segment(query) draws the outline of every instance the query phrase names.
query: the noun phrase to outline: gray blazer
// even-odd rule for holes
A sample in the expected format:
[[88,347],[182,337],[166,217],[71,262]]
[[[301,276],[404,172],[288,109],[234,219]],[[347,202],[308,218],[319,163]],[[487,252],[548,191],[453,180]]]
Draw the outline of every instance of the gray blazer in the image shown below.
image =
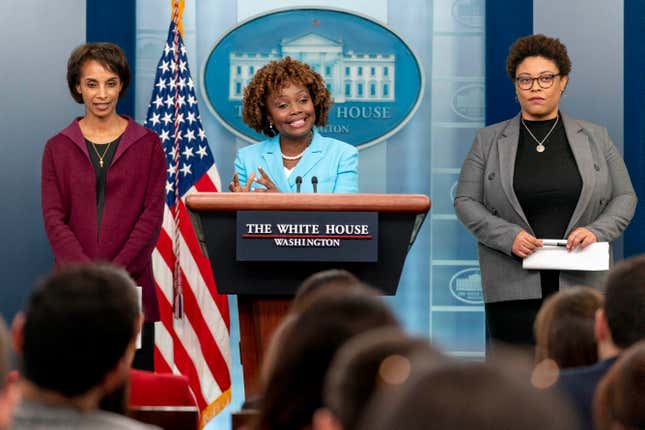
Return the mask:
[[[485,303],[501,301],[540,298],[541,292],[539,272],[522,269],[522,260],[512,254],[511,250],[516,235],[522,230],[534,234],[522,210],[513,188],[514,165],[519,138],[520,115],[513,118],[479,130],[470,151],[465,160],[460,175],[454,203],[456,213],[461,222],[476,236]],[[609,137],[606,128],[561,114],[567,137],[582,178],[582,187],[580,195],[565,234],[565,239],[576,227],[585,227],[595,234],[599,241],[611,241],[619,237],[628,225],[634,213],[637,199],[624,163]],[[562,271],[560,275],[560,288],[576,285],[601,286],[608,272]]]

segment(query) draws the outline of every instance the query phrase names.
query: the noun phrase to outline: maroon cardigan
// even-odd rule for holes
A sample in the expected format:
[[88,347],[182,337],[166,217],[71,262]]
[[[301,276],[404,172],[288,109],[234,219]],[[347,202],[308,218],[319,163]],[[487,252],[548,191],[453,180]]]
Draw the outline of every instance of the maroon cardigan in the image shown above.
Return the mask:
[[45,228],[58,266],[91,261],[108,261],[125,268],[143,289],[143,306],[146,322],[159,320],[158,305],[153,277],[151,255],[158,238],[163,218],[166,174],[166,158],[158,136],[126,116],[128,122],[106,176],[105,202],[100,229],[97,223],[96,198],[96,178],[84,138],[78,124],[80,117],[46,143],[42,163],[42,206]]

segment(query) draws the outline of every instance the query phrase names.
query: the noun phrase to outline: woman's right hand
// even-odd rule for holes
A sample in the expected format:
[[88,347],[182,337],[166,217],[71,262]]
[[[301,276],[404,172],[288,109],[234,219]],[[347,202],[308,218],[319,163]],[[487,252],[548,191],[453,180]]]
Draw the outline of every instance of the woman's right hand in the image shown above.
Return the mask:
[[516,235],[514,242],[512,246],[512,253],[519,257],[524,258],[532,254],[537,249],[542,247],[543,245],[542,241],[536,238],[527,232],[523,230]]
[[252,184],[255,180],[255,176],[256,176],[254,172],[250,174],[248,180],[244,186],[240,184],[238,174],[239,173],[235,172],[232,180],[229,184],[229,190],[232,192],[249,192]]

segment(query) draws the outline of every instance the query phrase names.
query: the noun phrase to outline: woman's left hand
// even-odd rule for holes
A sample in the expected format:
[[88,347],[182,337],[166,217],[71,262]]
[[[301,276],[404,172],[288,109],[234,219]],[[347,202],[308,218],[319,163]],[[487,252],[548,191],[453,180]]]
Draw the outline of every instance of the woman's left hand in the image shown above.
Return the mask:
[[579,227],[572,232],[567,239],[567,243],[566,247],[569,252],[578,246],[581,250],[585,248],[592,243],[597,242],[597,238],[592,232],[585,228]]
[[281,192],[277,187],[272,181],[266,172],[262,168],[258,166],[258,170],[261,176],[255,180],[255,182],[265,187],[265,189],[257,188],[253,189],[254,192]]

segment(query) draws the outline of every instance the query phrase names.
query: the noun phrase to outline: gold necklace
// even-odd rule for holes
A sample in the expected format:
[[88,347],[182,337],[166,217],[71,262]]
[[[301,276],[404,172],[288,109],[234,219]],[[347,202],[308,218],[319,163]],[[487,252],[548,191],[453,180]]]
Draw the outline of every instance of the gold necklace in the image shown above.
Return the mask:
[[112,141],[106,145],[106,148],[102,155],[101,155],[97,149],[96,145],[94,142],[90,142],[96,154],[99,159],[99,164],[100,168],[103,168],[104,164],[103,160],[109,150],[110,147],[112,143]]

